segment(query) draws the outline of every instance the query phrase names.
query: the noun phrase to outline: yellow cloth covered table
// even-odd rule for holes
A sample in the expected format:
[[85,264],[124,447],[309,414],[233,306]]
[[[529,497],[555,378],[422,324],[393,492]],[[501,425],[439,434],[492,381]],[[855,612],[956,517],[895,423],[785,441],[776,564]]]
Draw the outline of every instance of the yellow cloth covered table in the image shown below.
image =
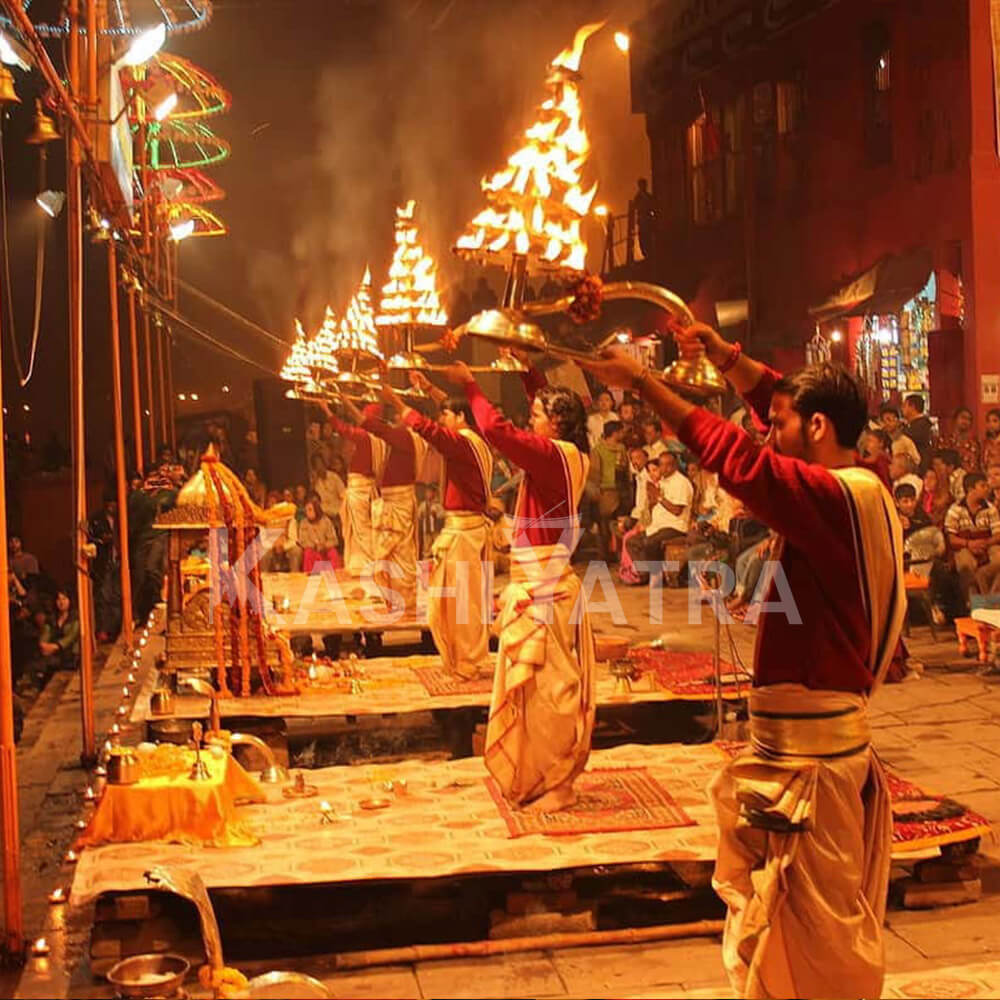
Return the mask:
[[174,843],[222,847],[254,846],[259,843],[250,826],[236,819],[236,801],[264,802],[266,798],[260,786],[230,755],[220,759],[208,753],[201,754],[211,776],[205,781],[191,781],[188,775],[196,755],[192,751],[187,754],[191,761],[182,775],[159,775],[143,778],[131,785],[107,785],[90,822],[76,844],[81,848],[106,843],[162,840]]

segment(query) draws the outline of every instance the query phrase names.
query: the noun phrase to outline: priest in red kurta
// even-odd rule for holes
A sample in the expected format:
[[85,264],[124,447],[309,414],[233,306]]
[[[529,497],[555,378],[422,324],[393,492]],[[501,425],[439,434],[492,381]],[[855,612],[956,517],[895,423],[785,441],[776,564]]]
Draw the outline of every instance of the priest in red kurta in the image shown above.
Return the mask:
[[329,422],[339,436],[352,443],[353,449],[348,468],[348,481],[340,514],[343,532],[345,569],[350,576],[361,577],[371,573],[375,555],[372,521],[372,504],[387,452],[384,442],[361,428],[334,415],[329,406],[322,403]]
[[867,699],[882,680],[898,641],[905,607],[901,529],[891,498],[876,473],[859,467],[854,445],[867,419],[865,396],[855,380],[838,365],[817,365],[785,378],[747,357],[708,327],[697,324],[676,334],[684,349],[703,349],[771,430],[763,447],[731,423],[680,398],[638,362],[618,352],[588,366],[603,382],[637,390],[732,495],[780,535],[777,561],[771,565],[766,601],[782,600],[760,616],[750,710],[751,747],[725,767],[711,787],[721,833],[714,885],[729,908],[723,956],[734,987],[742,998],[880,997],[884,968],[882,938],[890,862],[892,819],[884,773],[870,746]]
[[362,429],[389,446],[388,455],[383,465],[378,485],[378,492],[372,504],[376,570],[374,579],[391,611],[405,610],[412,613],[416,608],[417,582],[416,498],[415,484],[427,453],[427,443],[403,424],[389,424],[382,418],[381,405],[369,404],[363,412]]
[[493,464],[491,449],[475,430],[471,409],[464,398],[450,399],[416,371],[410,379],[428,393],[442,409],[437,422],[412,409],[387,383],[383,387],[383,398],[400,413],[403,424],[419,435],[443,457],[442,494],[446,520],[433,544],[431,572],[427,600],[428,624],[446,671],[464,680],[492,673],[489,657],[489,629],[492,598],[491,525],[485,515]]
[[595,710],[593,637],[580,582],[569,563],[579,537],[578,507],[589,467],[584,406],[570,390],[545,386],[533,394],[530,430],[519,430],[496,411],[464,364],[450,365],[446,376],[463,387],[476,423],[487,441],[524,471],[514,513],[511,555],[511,581],[501,600],[502,607],[496,628],[499,644],[484,756],[487,767],[508,803],[547,812],[567,807],[575,801],[573,784],[589,757]]

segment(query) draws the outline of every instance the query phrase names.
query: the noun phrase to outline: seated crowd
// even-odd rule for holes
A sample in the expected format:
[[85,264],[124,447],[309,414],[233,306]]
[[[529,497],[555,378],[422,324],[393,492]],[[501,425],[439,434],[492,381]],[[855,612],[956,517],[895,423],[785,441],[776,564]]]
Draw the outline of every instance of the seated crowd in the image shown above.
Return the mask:
[[940,624],[966,614],[973,598],[1000,593],[1000,409],[987,413],[984,439],[975,436],[972,410],[960,406],[953,415],[950,432],[936,440],[924,431],[921,396],[911,396],[903,404],[910,415],[905,423],[894,406],[883,406],[877,423],[864,434],[860,452],[868,461],[885,462],[903,525],[907,566],[912,575],[926,579],[935,620]]
[[[776,542],[764,525],[749,516],[672,436],[666,434],[658,421],[625,395],[616,412],[612,394],[600,391],[588,421],[591,449],[591,469],[582,513],[598,558],[619,562],[621,579],[630,585],[647,582],[650,563],[668,560],[666,580],[684,582],[688,562],[719,559],[731,564],[736,582],[727,604],[736,616],[745,614],[757,595],[758,581]],[[858,441],[859,457],[881,474],[893,492],[903,525],[908,573],[927,579],[935,621],[942,624],[967,613],[972,596],[1000,593],[1000,409],[987,413],[984,439],[976,438],[972,411],[962,406],[953,415],[949,433],[937,438],[920,394],[907,395],[901,410],[886,403]],[[741,411],[742,425],[754,436],[759,432]]]

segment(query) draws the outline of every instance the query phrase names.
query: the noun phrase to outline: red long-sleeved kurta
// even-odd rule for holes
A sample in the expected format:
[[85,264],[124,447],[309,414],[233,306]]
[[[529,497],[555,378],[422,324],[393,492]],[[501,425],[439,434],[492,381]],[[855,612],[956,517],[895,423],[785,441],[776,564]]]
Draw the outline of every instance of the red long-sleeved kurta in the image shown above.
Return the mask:
[[404,420],[411,429],[422,436],[444,459],[445,486],[443,500],[444,510],[454,510],[482,512],[486,509],[486,495],[484,489],[482,472],[472,444],[460,433],[447,429],[440,424],[411,409],[406,413]]
[[513,547],[520,547],[560,543],[572,545],[575,541],[576,508],[569,491],[563,456],[558,446],[552,440],[518,428],[499,414],[475,382],[468,382],[465,388],[477,425],[487,441],[525,472],[521,502],[514,515]]
[[353,444],[353,450],[348,467],[348,472],[369,476],[374,476],[371,443],[369,434],[359,427],[341,420],[335,416],[331,416],[329,420],[330,424],[339,435]]
[[391,426],[379,417],[379,404],[371,404],[365,408],[362,429],[380,438],[390,446],[380,484],[383,488],[413,485],[416,477],[416,457],[414,441],[408,429],[403,426]]
[[[772,448],[757,445],[742,429],[699,407],[680,426],[677,436],[702,459],[703,467],[719,474],[720,485],[785,539],[780,563],[802,622],[796,625],[781,611],[762,613],[758,630],[755,661],[755,685],[798,682],[810,688],[862,692],[869,690],[874,680],[867,666],[871,635],[860,589],[850,514],[841,485],[828,468],[778,454]],[[759,417],[766,421],[777,373],[767,370],[759,385],[745,399]],[[772,582],[767,601],[778,602],[782,598]]]

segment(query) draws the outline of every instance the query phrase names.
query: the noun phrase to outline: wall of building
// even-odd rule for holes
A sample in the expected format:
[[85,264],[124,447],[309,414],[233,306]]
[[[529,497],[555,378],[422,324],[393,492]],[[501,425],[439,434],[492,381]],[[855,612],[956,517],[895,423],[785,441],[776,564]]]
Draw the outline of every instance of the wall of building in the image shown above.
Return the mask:
[[[963,274],[968,316],[964,337],[956,330],[953,349],[965,352],[965,385],[956,391],[971,403],[979,403],[979,374],[1000,370],[1000,228],[996,224],[1000,198],[1000,171],[996,157],[989,0],[841,0],[779,36],[678,87],[667,100],[646,99],[655,193],[662,208],[657,278],[691,298],[705,311],[713,299],[741,297],[750,288],[754,309],[753,341],[759,350],[783,353],[805,344],[815,329],[807,310],[883,256],[925,246],[932,252],[935,266]],[[712,105],[751,91],[755,82],[801,78],[806,102],[801,128],[789,144],[784,169],[800,170],[798,183],[779,173],[779,195],[770,202],[744,199],[744,210],[715,226],[692,225],[683,141],[693,102],[677,95],[686,88]],[[882,166],[870,164],[865,141],[865,104],[869,75],[865,40],[874,22],[884,23],[891,51],[890,112],[892,159]],[[750,163],[745,193],[756,188]]]

